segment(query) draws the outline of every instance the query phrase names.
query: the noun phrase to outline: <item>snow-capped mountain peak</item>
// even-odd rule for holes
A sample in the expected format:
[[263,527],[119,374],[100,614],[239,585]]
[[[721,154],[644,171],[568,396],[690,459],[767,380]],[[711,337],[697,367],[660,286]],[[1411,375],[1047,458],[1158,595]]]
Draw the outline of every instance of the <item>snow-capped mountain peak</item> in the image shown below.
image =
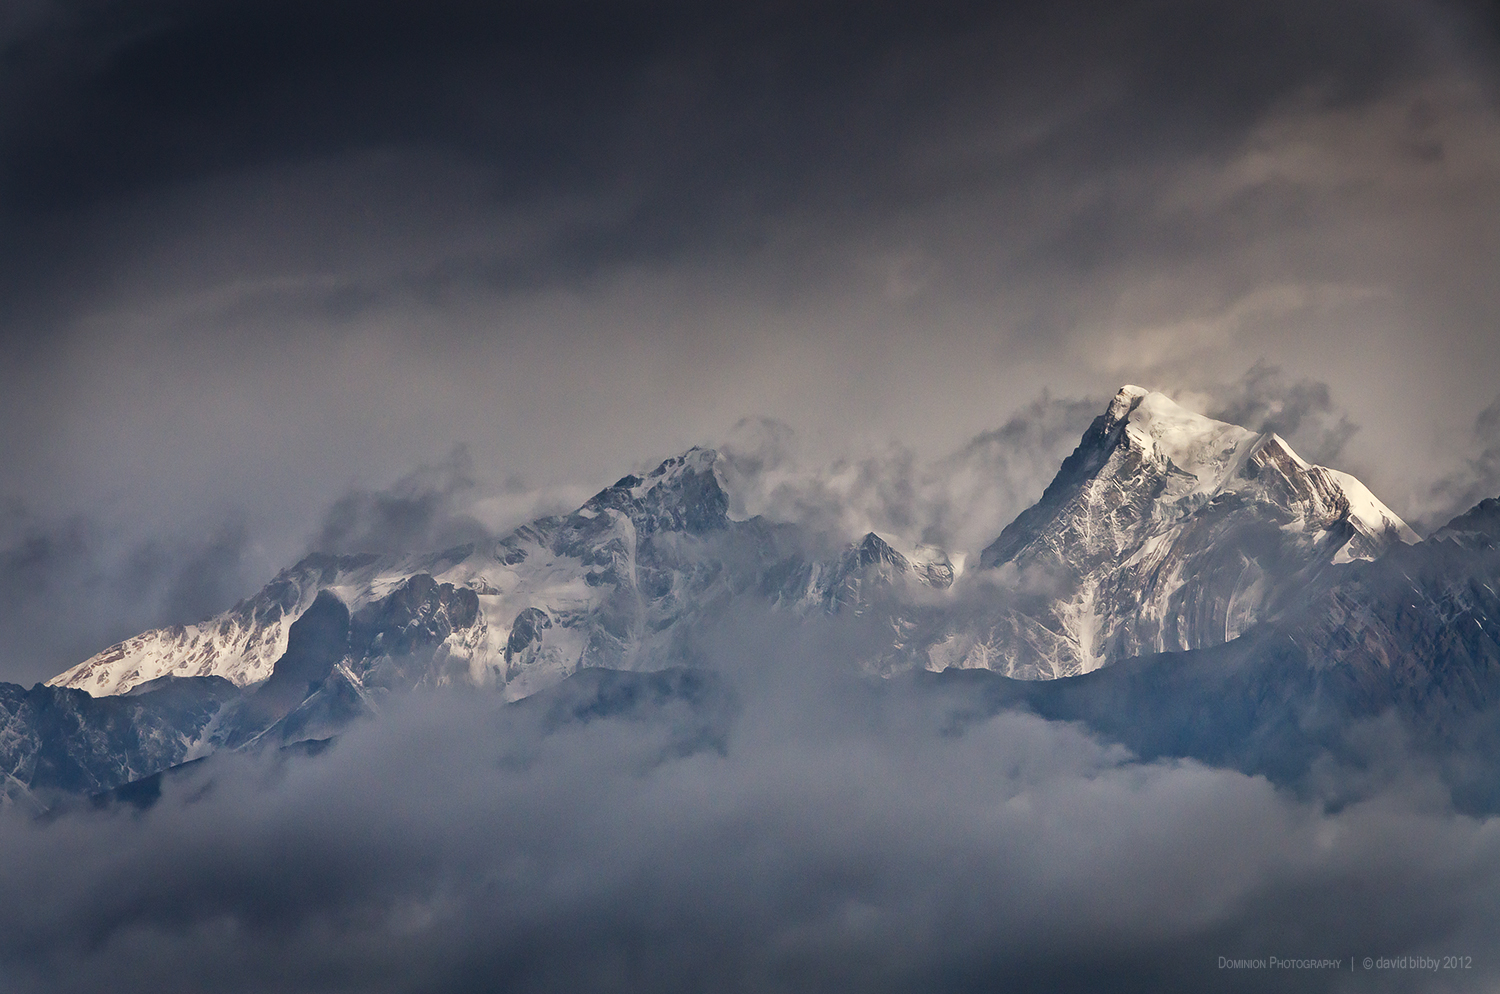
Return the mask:
[[[981,567],[991,567],[1023,557],[1025,547],[1038,542],[1055,547],[1059,525],[1070,560],[1117,553],[1147,532],[1183,520],[1229,494],[1277,508],[1290,528],[1325,533],[1338,522],[1347,525],[1341,541],[1329,543],[1327,561],[1374,558],[1391,541],[1416,542],[1416,534],[1353,476],[1306,462],[1275,432],[1259,433],[1187,410],[1163,394],[1127,384],[1090,428],[1038,503],[1024,512],[981,556]],[[1069,533],[1065,521],[1077,519],[1080,529]]]
[[1194,493],[1212,493],[1223,487],[1253,448],[1267,440],[1239,426],[1214,420],[1183,408],[1160,392],[1147,392],[1138,387],[1126,386],[1111,403],[1111,414],[1128,400],[1130,409],[1124,420],[1124,438],[1151,456],[1163,458],[1175,469],[1172,492],[1174,497]]
[[[406,619],[399,627],[419,633],[418,644],[394,629],[380,641],[371,636],[357,667],[373,679],[423,683],[501,684],[518,697],[585,664],[618,664],[659,641],[673,619],[725,578],[703,546],[729,527],[728,500],[716,473],[717,452],[696,448],[665,461],[644,477],[628,476],[601,491],[570,515],[540,519],[500,539],[433,553],[390,556],[313,554],[281,573],[257,595],[204,622],[149,631],[111,647],[48,681],[51,685],[79,688],[97,696],[117,694],[163,676],[221,676],[242,687],[266,681],[287,647],[290,628],[323,591],[334,594],[359,621],[361,611]],[[458,606],[463,597],[477,598],[476,609]],[[749,533],[758,527],[733,523]]]
[[1126,385],[1096,419],[1037,504],[1023,512],[981,556],[981,568],[1009,567],[1058,578],[1060,595],[1002,617],[985,641],[984,658],[1004,657],[1000,668],[1019,676],[1046,677],[1085,672],[1117,659],[1146,653],[1194,648],[1226,641],[1278,611],[1291,592],[1321,570],[1356,559],[1373,559],[1395,543],[1416,541],[1416,535],[1356,478],[1303,460],[1278,434],[1257,432],[1188,411],[1163,394]]
[[683,455],[669,458],[644,477],[626,476],[590,499],[578,512],[587,514],[613,509],[629,516],[636,527],[647,532],[684,530],[696,534],[722,529],[728,524],[729,499],[720,481],[717,468],[718,452],[709,448],[694,447]]
[[980,556],[978,573],[1006,566],[1017,577],[1046,578],[1039,588],[989,602],[965,592],[997,587],[937,550],[902,548],[874,533],[834,551],[800,526],[731,517],[717,452],[696,448],[604,488],[570,514],[539,519],[502,538],[433,553],[392,556],[307,556],[253,597],[207,622],[147,632],[110,648],[48,682],[100,695],[117,694],[166,676],[220,676],[243,688],[264,682],[287,649],[291,626],[324,594],[334,596],[349,614],[348,659],[328,662],[356,691],[369,692],[419,684],[464,683],[502,687],[508,697],[526,696],[585,666],[649,668],[688,662],[696,625],[734,597],[751,596],[800,615],[918,610],[901,624],[892,664],[925,653],[924,666],[980,665],[1023,677],[1062,677],[1146,652],[1193,648],[1225,641],[1277,613],[1302,584],[1350,559],[1365,559],[1415,535],[1355,478],[1302,460],[1283,439],[1194,413],[1157,392],[1126,385],[1089,428],[1039,501],[1020,515]]

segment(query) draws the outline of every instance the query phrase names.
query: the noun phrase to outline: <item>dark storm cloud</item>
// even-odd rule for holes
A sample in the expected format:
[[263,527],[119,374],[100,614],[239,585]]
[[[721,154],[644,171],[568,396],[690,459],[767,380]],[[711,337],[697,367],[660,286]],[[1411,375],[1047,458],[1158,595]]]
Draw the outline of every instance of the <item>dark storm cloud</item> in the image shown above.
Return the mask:
[[[1450,358],[1487,305],[1486,247],[1451,236],[1453,205],[1485,232],[1488,109],[1470,89],[1472,12],[1428,3],[1231,4],[471,3],[104,2],[19,6],[0,30],[0,326],[9,348],[0,433],[10,491],[70,515],[120,495],[131,513],[181,518],[185,507],[235,502],[250,509],[252,542],[292,554],[349,480],[382,479],[463,441],[484,473],[591,486],[721,432],[745,414],[771,413],[818,441],[861,424],[932,456],[1005,421],[1044,385],[1060,396],[1100,395],[1171,357],[1188,380],[1219,381],[1263,353],[1285,369],[1343,327],[1287,331],[1321,315],[1273,307],[1243,327],[1210,318],[1298,281],[1383,301],[1392,271],[1427,286],[1406,259],[1379,255],[1392,240],[1444,265],[1420,298],[1447,308],[1439,352]],[[1298,372],[1340,392],[1371,370]],[[1380,341],[1338,356],[1382,356]]]
[[[1362,4],[1333,4],[1313,13],[1291,4],[1215,10],[1189,4],[1135,5],[1110,14],[1089,5],[936,3],[918,11],[896,4],[723,5],[711,13],[670,2],[456,4],[228,2],[102,3],[64,8],[9,43],[8,73],[29,99],[9,104],[6,178],[13,203],[31,209],[78,203],[242,166],[332,154],[349,148],[450,143],[505,165],[509,189],[527,195],[539,184],[602,183],[644,168],[646,151],[672,158],[706,155],[731,175],[702,181],[738,180],[780,158],[794,170],[832,171],[853,156],[881,154],[929,110],[934,89],[970,94],[983,75],[1018,87],[1041,60],[1034,52],[1021,68],[1008,60],[1039,44],[1044,57],[1083,43],[1071,60],[1103,55],[1147,99],[1202,107],[1204,129],[1241,125],[1273,98],[1319,76],[1334,75],[1340,96],[1356,98],[1386,85],[1409,55],[1400,15]],[[634,127],[675,138],[666,149],[633,147],[624,131]],[[830,164],[784,150],[796,142],[816,145],[844,160]],[[863,97],[885,97],[852,121],[834,116]],[[800,174],[759,177],[759,183],[796,189]],[[724,153],[756,151],[749,163]]]
[[[221,2],[160,2],[55,6],[11,28],[0,84],[12,96],[0,116],[0,185],[14,234],[26,236],[27,251],[11,249],[7,298],[51,290],[53,277],[85,275],[117,247],[90,243],[86,219],[104,205],[147,202],[220,176],[263,172],[378,150],[428,150],[475,164],[487,178],[475,205],[565,201],[590,205],[539,257],[464,251],[426,268],[422,279],[551,279],[625,257],[657,258],[711,247],[738,251],[763,242],[796,216],[859,228],[1004,178],[1035,196],[1048,179],[1217,149],[1281,99],[1316,83],[1331,102],[1369,100],[1422,69],[1434,9],[1392,4],[1104,4],[848,3],[703,5],[666,2],[461,4]],[[1080,270],[1143,248],[1139,211],[1126,202],[1100,201],[1055,236],[1048,253]],[[1191,252],[1195,235],[1183,229],[1157,233],[1157,248]],[[400,189],[371,190],[365,209],[381,213]]]
[[[1472,972],[1437,977],[1463,991],[1493,983],[1499,850],[1494,822],[1455,816],[1415,767],[1332,812],[1281,793],[1265,780],[1185,762],[1142,763],[1070,726],[1015,713],[953,727],[948,709],[965,703],[856,680],[839,671],[859,634],[834,627],[793,632],[754,616],[729,625],[713,655],[741,702],[722,750],[669,751],[675,728],[694,719],[679,701],[546,731],[545,708],[503,708],[489,695],[413,696],[347,732],[327,753],[283,762],[231,755],[167,784],[162,802],[148,812],[73,813],[43,826],[12,815],[0,820],[0,967],[13,991],[292,991],[667,990],[1427,990],[1431,973],[1350,974],[1347,956],[1454,953],[1474,956]],[[1217,957],[1341,957],[1342,971],[1220,972]]]

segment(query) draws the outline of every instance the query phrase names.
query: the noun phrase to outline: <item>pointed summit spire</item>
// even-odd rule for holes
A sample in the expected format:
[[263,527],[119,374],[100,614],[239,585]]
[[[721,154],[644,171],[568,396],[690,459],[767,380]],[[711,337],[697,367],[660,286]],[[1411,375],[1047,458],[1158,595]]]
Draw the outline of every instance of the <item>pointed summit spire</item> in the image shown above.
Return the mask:
[[1037,503],[1020,515],[980,556],[981,569],[1013,564],[1022,574],[1049,576],[1057,594],[1044,604],[1002,624],[1014,675],[1063,676],[1141,653],[1187,649],[1223,642],[1277,610],[1285,591],[1317,571],[1354,559],[1373,559],[1395,542],[1415,540],[1409,528],[1354,477],[1305,462],[1278,436],[1215,420],[1184,408],[1165,394],[1126,384],[1096,418]]
[[626,476],[585,503],[583,510],[596,512],[611,508],[629,516],[643,535],[661,531],[683,531],[699,534],[722,529],[728,524],[729,499],[719,479],[716,466],[720,455],[711,448],[693,447],[682,455],[669,458],[644,477]]

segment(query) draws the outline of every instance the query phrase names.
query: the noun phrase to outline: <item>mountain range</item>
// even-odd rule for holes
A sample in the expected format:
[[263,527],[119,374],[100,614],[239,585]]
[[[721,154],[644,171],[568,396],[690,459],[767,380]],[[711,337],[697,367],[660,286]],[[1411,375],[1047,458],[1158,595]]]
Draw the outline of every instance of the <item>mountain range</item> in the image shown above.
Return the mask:
[[[8,799],[45,808],[61,795],[106,792],[217,752],[327,741],[353,718],[378,712],[385,696],[426,687],[471,687],[509,699],[570,700],[669,674],[702,673],[705,630],[729,608],[746,604],[814,625],[831,616],[856,620],[878,634],[858,661],[867,674],[949,695],[957,716],[1016,706],[1079,722],[1146,755],[1188,755],[1296,779],[1354,723],[1389,713],[1436,741],[1488,734],[1479,719],[1500,703],[1500,503],[1489,499],[1423,541],[1353,476],[1303,461],[1281,437],[1209,419],[1141,387],[1125,386],[1094,421],[1041,497],[975,557],[931,549],[898,549],[899,539],[872,533],[842,545],[796,524],[733,516],[719,455],[697,448],[602,490],[570,514],[537,519],[500,539],[408,556],[310,554],[231,610],[197,624],[145,631],[32,688],[0,684],[0,766]],[[702,681],[673,679],[656,693],[675,694]]]

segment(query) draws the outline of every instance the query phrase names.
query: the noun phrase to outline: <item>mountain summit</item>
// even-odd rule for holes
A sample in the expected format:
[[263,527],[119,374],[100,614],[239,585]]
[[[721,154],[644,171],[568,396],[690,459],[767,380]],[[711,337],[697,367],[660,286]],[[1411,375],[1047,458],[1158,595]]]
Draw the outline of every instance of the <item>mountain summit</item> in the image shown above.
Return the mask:
[[1414,532],[1353,476],[1303,461],[1276,433],[1260,433],[1190,412],[1160,393],[1126,385],[1090,427],[1036,505],[1023,512],[980,556],[980,568],[1004,571],[1019,590],[1015,603],[976,630],[957,629],[932,651],[931,669],[950,665],[981,666],[1024,678],[1053,678],[1088,672],[1113,661],[1149,653],[1199,648],[1231,640],[1251,626],[1276,614],[1321,572],[1337,564],[1376,558],[1394,544],[1416,542]]

